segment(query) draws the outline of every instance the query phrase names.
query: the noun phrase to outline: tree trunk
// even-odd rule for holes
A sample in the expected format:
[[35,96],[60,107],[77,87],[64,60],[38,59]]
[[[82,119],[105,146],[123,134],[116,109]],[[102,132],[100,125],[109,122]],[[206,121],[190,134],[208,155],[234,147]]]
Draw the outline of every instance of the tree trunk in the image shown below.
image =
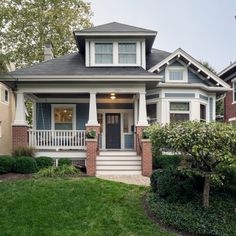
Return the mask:
[[204,208],[209,207],[209,201],[210,185],[210,175],[206,175],[208,176],[205,176],[204,181],[203,197],[203,206],[206,207]]

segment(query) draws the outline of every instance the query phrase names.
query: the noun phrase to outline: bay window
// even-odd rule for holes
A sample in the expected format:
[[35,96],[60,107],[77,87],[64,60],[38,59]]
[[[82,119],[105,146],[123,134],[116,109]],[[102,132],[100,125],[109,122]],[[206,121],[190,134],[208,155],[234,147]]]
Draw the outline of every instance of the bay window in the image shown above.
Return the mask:
[[185,121],[190,119],[190,106],[189,102],[170,102],[170,122],[172,122]]

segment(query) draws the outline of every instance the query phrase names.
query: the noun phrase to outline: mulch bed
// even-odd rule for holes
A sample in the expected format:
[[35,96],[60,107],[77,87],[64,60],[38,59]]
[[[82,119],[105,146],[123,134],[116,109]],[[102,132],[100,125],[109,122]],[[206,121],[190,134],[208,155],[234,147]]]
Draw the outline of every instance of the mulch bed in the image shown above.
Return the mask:
[[174,233],[178,235],[187,236],[196,236],[196,234],[192,234],[184,232],[182,232],[178,230],[171,226],[167,225],[160,221],[154,213],[149,208],[147,200],[147,196],[145,194],[142,199],[142,202],[144,210],[146,214],[150,219],[151,220],[155,223],[157,224],[166,230],[171,233]]
[[1,174],[0,176],[0,180],[1,182],[10,181],[18,180],[23,179],[28,179],[32,178],[32,174],[24,174],[12,173],[8,173],[6,174]]

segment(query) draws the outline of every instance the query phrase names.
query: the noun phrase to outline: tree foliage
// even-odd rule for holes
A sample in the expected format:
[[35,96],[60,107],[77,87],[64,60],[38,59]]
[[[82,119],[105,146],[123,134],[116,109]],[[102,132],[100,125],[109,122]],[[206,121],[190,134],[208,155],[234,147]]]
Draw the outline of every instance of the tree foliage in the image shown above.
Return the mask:
[[187,157],[189,162],[191,163],[190,170],[204,177],[205,179],[203,198],[203,206],[209,206],[210,178],[217,175],[216,168],[218,165],[223,163],[229,165],[235,161],[236,133],[235,127],[229,124],[215,123],[206,123],[194,121],[186,121],[188,122],[165,124],[167,125],[159,125],[151,126],[148,130],[154,149],[160,149],[166,147],[173,149],[175,151],[180,152]]
[[73,30],[78,30],[91,26],[91,9],[90,4],[82,0],[5,0],[1,0],[0,9],[0,47],[9,60],[15,63],[17,67],[23,66],[42,61],[43,59],[43,47],[46,42],[51,41],[54,48],[54,55],[57,56],[72,52],[75,48],[75,43],[72,35]]

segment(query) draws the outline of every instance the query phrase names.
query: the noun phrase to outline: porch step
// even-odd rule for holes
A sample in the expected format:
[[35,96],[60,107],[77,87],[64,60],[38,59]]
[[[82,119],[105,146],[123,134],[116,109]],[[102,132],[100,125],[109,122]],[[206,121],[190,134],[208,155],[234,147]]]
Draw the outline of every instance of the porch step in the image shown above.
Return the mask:
[[100,151],[100,156],[112,156],[116,155],[121,156],[135,156],[137,155],[135,151]]
[[106,175],[141,175],[142,173],[141,171],[137,170],[131,170],[133,171],[129,170],[97,170],[96,173],[96,175],[101,175],[99,176]]
[[137,156],[136,152],[130,151],[102,151],[96,160],[96,174],[99,175],[141,175],[141,157]]

